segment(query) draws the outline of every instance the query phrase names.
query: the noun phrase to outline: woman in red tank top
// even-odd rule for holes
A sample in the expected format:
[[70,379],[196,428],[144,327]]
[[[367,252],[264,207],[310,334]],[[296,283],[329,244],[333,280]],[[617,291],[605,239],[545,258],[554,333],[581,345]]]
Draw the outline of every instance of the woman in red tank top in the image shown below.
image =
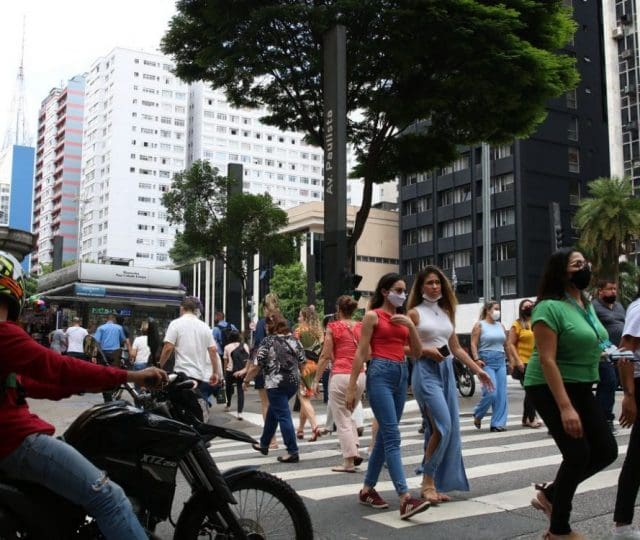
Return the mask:
[[394,272],[383,276],[379,281],[364,318],[359,344],[353,364],[346,399],[347,407],[352,410],[356,404],[356,385],[359,374],[371,348],[371,360],[367,371],[366,388],[373,413],[379,425],[376,441],[370,456],[363,488],[359,494],[359,503],[376,508],[387,508],[388,504],[374,489],[385,460],[395,488],[400,500],[400,518],[406,519],[429,508],[429,501],[413,497],[408,489],[401,459],[399,424],[407,394],[408,384],[408,373],[404,349],[408,345],[413,356],[419,356],[423,347],[414,324],[407,315],[396,313],[406,300],[406,285],[401,276]]

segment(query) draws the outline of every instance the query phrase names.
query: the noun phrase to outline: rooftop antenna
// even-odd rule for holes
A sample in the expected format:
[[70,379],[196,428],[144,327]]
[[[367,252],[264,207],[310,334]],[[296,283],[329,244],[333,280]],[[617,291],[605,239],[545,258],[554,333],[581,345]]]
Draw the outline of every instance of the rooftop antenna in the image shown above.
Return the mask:
[[27,133],[25,111],[24,57],[26,28],[26,16],[23,16],[23,29],[20,60],[8,118],[8,124],[3,143],[2,150],[14,145],[21,145],[28,146],[30,143],[30,138]]

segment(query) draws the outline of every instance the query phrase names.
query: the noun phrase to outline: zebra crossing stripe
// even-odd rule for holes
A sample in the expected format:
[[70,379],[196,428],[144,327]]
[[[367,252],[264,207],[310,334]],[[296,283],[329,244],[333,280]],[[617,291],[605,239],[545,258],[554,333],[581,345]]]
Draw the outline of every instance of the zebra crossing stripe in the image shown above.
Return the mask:
[[[485,477],[515,471],[520,471],[554,465],[559,464],[563,457],[557,453],[549,456],[502,462],[476,466],[466,469],[467,477],[471,479]],[[315,500],[323,500],[356,494],[363,485],[360,483],[345,484],[334,486],[307,489],[298,491],[299,495]],[[394,487],[392,481],[384,481],[375,485],[378,492],[393,491]],[[420,488],[422,476],[407,477],[407,484],[410,489]],[[626,451],[628,445],[620,445],[619,450],[620,454]]]
[[[495,493],[462,501],[454,501],[430,508],[429,511],[415,516],[411,520],[405,521],[401,520],[397,510],[373,514],[363,518],[383,525],[398,529],[426,524],[515,510],[528,507],[534,494],[533,487],[529,487]],[[581,483],[576,493],[579,494],[613,487],[617,485],[620,468],[603,471]],[[356,495],[352,494],[355,501]]]

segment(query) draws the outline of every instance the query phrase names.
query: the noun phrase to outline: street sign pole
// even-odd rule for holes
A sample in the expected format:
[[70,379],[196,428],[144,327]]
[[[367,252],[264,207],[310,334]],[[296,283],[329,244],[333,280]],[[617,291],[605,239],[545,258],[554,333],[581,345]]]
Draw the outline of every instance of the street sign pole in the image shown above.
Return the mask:
[[342,294],[344,286],[343,281],[346,274],[347,248],[346,207],[346,27],[338,24],[326,32],[323,42],[324,56],[324,235],[324,275],[323,284],[325,313],[332,313],[338,296]]

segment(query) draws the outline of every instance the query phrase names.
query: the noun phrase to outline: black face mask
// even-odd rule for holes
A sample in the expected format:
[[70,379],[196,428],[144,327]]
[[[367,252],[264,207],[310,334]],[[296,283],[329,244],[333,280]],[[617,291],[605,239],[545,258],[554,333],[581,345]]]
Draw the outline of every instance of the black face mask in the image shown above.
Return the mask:
[[521,311],[521,315],[525,317],[531,317],[532,313],[532,307],[527,307],[529,308],[523,308]]
[[617,300],[617,296],[615,295],[611,295],[613,296],[606,296],[602,298],[602,301],[608,304],[614,304],[616,301]]
[[591,271],[590,267],[585,265],[584,267],[577,271],[571,273],[570,277],[570,281],[576,288],[580,290],[584,290],[589,284],[591,280]]

